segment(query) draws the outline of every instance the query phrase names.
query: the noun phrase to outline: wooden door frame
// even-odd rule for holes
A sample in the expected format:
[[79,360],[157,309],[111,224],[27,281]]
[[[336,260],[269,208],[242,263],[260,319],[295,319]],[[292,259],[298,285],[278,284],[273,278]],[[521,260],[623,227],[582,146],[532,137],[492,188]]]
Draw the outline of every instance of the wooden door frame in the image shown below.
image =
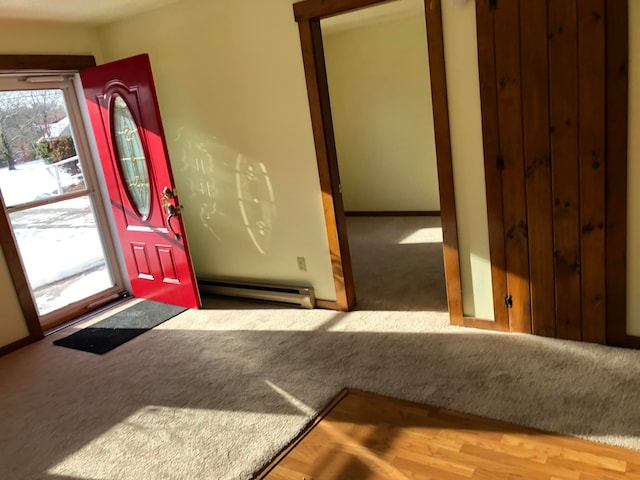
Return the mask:
[[[321,307],[345,311],[351,310],[355,305],[355,291],[340,184],[320,23],[321,19],[362,8],[384,3],[389,0],[344,0],[340,2],[321,0],[307,0],[294,4],[294,16],[298,23],[320,182],[336,295],[336,302],[324,301],[317,303]],[[443,248],[448,307],[452,324],[481,326],[494,329],[505,329],[495,323],[466,317],[463,313],[453,174],[444,54],[441,0],[425,0],[428,52],[431,77],[431,85],[443,240]]]
[[[28,336],[24,338],[0,348],[0,356],[43,338],[44,334],[39,320],[37,308],[32,297],[28,281],[21,262],[18,250],[12,236],[11,229],[3,199],[0,199],[3,212],[0,216],[0,242],[19,302],[28,330]],[[0,71],[14,72],[18,73],[22,71],[41,71],[45,70],[58,71],[78,70],[96,65],[95,58],[89,55],[0,55]]]

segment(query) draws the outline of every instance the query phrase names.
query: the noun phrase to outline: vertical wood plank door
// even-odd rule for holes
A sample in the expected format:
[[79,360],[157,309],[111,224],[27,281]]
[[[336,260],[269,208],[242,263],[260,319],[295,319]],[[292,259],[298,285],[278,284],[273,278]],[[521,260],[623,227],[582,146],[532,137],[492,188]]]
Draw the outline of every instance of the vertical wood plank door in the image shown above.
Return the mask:
[[[476,0],[487,196],[489,218],[502,218],[501,238],[491,242],[493,266],[503,266],[506,277],[506,292],[512,300],[509,316],[509,330],[567,339],[599,343],[607,342],[607,296],[616,295],[609,284],[624,291],[624,258],[624,214],[618,214],[612,198],[625,213],[626,195],[612,190],[612,172],[619,178],[625,177],[626,156],[616,139],[607,124],[627,131],[626,117],[619,113],[622,96],[609,87],[608,81],[618,79],[622,91],[627,52],[618,54],[626,36],[612,34],[612,30],[625,29],[620,1],[608,3],[603,0],[529,0],[502,2]],[[608,328],[610,337],[625,338],[619,329]],[[619,252],[612,252],[613,244],[620,245]],[[623,294],[618,294],[619,302],[624,303]]]
[[582,311],[581,304],[580,200],[578,149],[578,62],[577,39],[577,0],[558,0],[548,2],[549,10],[549,60],[551,159],[552,168],[555,265],[556,313],[557,337],[572,340],[582,340],[581,318]]
[[580,199],[581,246],[582,340],[602,344],[606,342],[605,293],[606,282],[605,263],[605,105],[605,0],[579,0],[578,5],[578,12],[579,116]]
[[550,337],[556,337],[553,244],[553,218],[549,129],[549,93],[548,78],[549,74],[548,51],[547,0],[520,1],[522,88],[523,144],[526,184],[526,197],[528,225],[532,334]]
[[510,331],[527,333],[531,333],[529,278],[528,233],[524,177],[521,78],[519,1],[501,2],[494,15],[496,70],[500,149],[502,160],[500,167],[502,175],[505,248],[508,292],[511,297],[512,304],[509,310]]

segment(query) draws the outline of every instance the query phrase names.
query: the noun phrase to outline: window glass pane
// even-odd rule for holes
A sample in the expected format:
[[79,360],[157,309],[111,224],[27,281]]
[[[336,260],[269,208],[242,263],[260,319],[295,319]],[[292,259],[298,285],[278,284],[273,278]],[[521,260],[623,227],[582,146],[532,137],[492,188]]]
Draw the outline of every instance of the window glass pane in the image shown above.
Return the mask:
[[86,189],[81,165],[76,150],[62,90],[58,89],[24,90],[0,92],[0,190],[7,206],[12,206],[52,197],[67,193]]
[[29,282],[35,297],[39,313],[43,315],[114,286],[114,282],[109,271],[90,197],[86,196],[10,213],[10,220]]
[[115,146],[119,159],[124,183],[127,187],[131,198],[140,216],[145,217],[149,214],[150,200],[149,177],[144,153],[137,126],[127,105],[121,97],[117,96],[113,104],[113,118],[115,142]]

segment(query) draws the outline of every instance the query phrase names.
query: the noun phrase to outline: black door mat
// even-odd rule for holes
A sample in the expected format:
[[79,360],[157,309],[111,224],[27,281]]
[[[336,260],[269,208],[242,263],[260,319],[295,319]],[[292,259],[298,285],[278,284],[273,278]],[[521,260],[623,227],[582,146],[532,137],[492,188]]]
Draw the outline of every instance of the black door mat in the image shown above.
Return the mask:
[[84,351],[97,354],[103,354],[121,345],[186,310],[188,308],[146,300],[138,303],[107,318],[68,336],[54,341],[55,345]]

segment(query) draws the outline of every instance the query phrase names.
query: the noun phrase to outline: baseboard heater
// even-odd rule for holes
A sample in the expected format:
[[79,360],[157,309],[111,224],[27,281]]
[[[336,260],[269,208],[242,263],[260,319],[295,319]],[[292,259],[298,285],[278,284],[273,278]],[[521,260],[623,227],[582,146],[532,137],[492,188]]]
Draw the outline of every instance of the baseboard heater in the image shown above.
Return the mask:
[[245,283],[229,281],[199,280],[198,283],[200,290],[205,293],[220,295],[255,299],[283,303],[293,304],[310,309],[315,308],[316,304],[314,289],[311,287],[296,287],[277,285],[254,283]]

